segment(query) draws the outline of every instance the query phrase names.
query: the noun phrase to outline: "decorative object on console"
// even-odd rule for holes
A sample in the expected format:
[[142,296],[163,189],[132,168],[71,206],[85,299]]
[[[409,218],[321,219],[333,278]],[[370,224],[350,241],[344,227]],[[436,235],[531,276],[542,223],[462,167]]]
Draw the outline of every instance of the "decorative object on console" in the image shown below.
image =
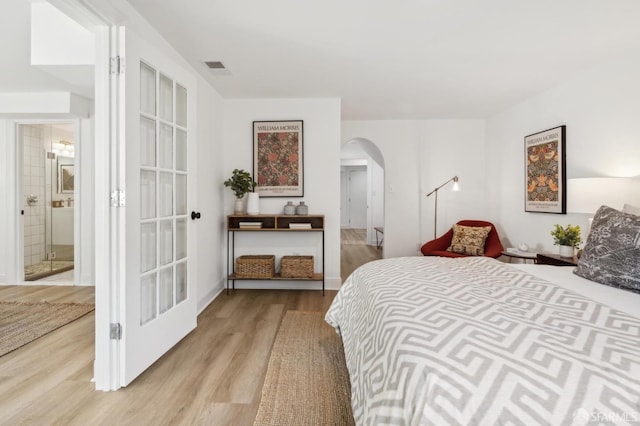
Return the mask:
[[287,197],[304,195],[303,176],[303,120],[293,121],[253,121],[253,168],[254,174],[257,178],[257,190],[261,197]]
[[241,278],[272,278],[275,273],[275,255],[244,255],[236,258],[236,275]]
[[579,225],[573,226],[569,224],[565,227],[560,226],[559,224],[555,224],[554,230],[550,233],[554,239],[554,245],[559,245],[559,252],[562,257],[573,257],[574,255],[575,248],[577,248],[582,241],[580,234],[580,229]]
[[575,273],[580,276],[599,283],[614,287],[622,288],[640,293],[640,216],[622,212],[606,206],[601,206],[597,211],[594,218],[591,232],[578,263]]
[[234,192],[236,199],[234,206],[234,214],[243,214],[244,210],[243,201],[244,195],[253,191],[256,185],[256,183],[247,171],[239,169],[234,169],[231,177],[224,182],[224,186],[229,188]]
[[280,273],[283,278],[312,278],[314,275],[314,256],[283,256],[281,259],[281,266]]
[[259,206],[259,194],[255,192],[250,192],[247,196],[247,214],[250,215],[258,215],[260,211]]
[[566,125],[557,127],[530,135],[524,137],[525,147],[525,163],[526,167],[525,176],[525,212],[556,213],[566,213],[566,176],[565,172],[566,164],[565,154],[566,134]]
[[291,200],[284,206],[284,214],[287,215],[295,215],[296,211],[296,207]]
[[430,195],[435,194],[434,212],[434,239],[436,238],[437,232],[437,217],[438,209],[437,211],[438,197],[438,190],[440,189],[449,183],[454,182],[452,190],[455,191],[460,191],[460,187],[458,182],[459,180],[458,176],[454,176],[442,184],[437,187],[425,196],[427,197],[432,196]]
[[[463,220],[456,223],[459,225],[470,227],[491,227],[486,239],[484,246],[484,256],[488,257],[497,258],[501,256],[504,249],[494,225],[488,221],[470,220]],[[429,256],[458,257],[468,256],[468,255],[447,250],[451,244],[454,233],[453,227],[449,231],[440,237],[426,243],[421,248],[422,255]]]
[[296,208],[296,214],[299,215],[308,215],[308,207],[303,200],[302,200]]

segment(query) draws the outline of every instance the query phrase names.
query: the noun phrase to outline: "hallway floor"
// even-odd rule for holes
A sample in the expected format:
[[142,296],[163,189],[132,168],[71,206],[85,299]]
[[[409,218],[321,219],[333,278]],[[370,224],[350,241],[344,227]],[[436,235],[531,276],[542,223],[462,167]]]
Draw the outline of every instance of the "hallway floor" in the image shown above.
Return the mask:
[[371,245],[367,245],[366,238],[366,229],[346,229],[341,229],[341,277],[343,282],[356,268],[368,262],[382,258],[382,250]]

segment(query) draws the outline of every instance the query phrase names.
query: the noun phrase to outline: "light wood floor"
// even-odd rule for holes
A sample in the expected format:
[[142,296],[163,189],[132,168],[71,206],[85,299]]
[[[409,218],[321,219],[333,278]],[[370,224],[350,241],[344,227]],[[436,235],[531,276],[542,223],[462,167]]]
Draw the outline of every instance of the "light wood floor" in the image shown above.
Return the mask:
[[[0,424],[92,424],[144,425],[152,424],[252,425],[256,413],[272,345],[282,318],[287,310],[315,311],[326,312],[336,292],[328,290],[324,296],[318,291],[237,290],[228,296],[222,293],[198,318],[198,327],[131,384],[118,392],[96,392],[91,382],[94,354],[94,315],[88,315],[0,358]],[[24,293],[24,300],[86,300],[85,287],[56,287]],[[21,300],[20,290],[0,288],[0,299]],[[68,289],[80,290],[78,295]]]
[[366,230],[350,229],[341,229],[341,276],[343,281],[358,267],[370,261],[382,258],[382,250],[366,244]]
[[[198,318],[198,327],[131,384],[118,392],[97,392],[91,382],[94,356],[94,316],[90,314],[0,358],[0,424],[106,424],[129,425],[166,424],[251,425],[255,417],[272,345],[281,321],[287,310],[326,312],[336,293],[328,290],[324,297],[320,291],[236,290],[228,296],[221,294]],[[57,302],[93,302],[94,287],[52,286],[0,286],[0,300],[48,301]],[[341,273],[344,280],[357,266],[380,257],[380,250],[364,244],[354,244],[352,239],[341,247]]]

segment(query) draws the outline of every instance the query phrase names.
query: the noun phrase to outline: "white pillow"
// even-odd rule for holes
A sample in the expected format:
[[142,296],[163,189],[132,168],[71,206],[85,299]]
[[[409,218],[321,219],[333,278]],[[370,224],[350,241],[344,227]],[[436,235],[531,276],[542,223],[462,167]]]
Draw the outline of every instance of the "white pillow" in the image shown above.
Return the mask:
[[635,215],[640,216],[640,207],[629,205],[631,204],[624,204],[623,211],[621,212]]

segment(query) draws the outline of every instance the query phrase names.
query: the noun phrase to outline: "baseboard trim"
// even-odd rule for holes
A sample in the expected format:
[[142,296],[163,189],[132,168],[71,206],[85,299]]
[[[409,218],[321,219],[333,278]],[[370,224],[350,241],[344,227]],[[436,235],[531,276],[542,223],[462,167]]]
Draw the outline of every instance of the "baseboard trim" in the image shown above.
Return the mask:
[[222,293],[224,289],[223,280],[220,280],[217,285],[212,288],[206,295],[198,300],[197,305],[197,315],[200,315],[213,301],[216,297]]

